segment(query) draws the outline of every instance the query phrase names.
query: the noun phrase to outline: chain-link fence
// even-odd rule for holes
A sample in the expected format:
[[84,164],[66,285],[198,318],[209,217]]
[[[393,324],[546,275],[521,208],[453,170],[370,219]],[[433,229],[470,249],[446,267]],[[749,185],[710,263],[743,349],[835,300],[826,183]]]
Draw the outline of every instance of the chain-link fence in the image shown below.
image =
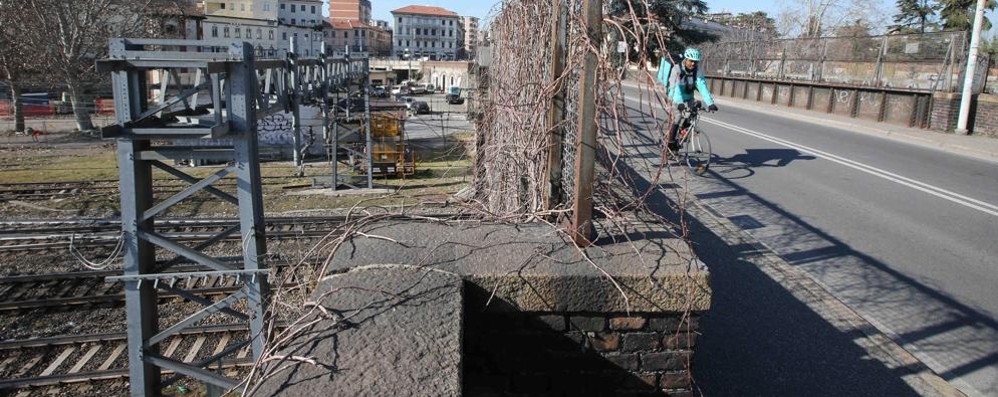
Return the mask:
[[[968,43],[966,32],[936,32],[921,34],[875,36],[783,39],[713,43],[704,46],[704,70],[708,75],[777,80],[787,80],[933,91],[957,91],[961,89],[966,64]],[[988,70],[985,56],[977,77],[976,92],[982,92]]]

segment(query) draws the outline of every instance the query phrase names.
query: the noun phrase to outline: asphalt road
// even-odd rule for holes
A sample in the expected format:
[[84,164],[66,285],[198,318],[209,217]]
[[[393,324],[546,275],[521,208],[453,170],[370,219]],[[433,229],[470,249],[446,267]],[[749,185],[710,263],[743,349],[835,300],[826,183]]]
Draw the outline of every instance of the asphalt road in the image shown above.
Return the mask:
[[[831,294],[967,395],[998,396],[998,164],[873,136],[730,106],[721,101],[722,111],[703,118],[700,127],[710,135],[715,162],[706,176],[682,179],[698,200],[817,282]],[[907,373],[905,368],[891,368],[866,356],[853,335],[841,333],[706,228],[693,235],[714,275],[715,306],[704,320],[695,373],[705,395],[911,395],[918,394],[900,379]],[[627,88],[631,116],[640,115],[637,89]],[[641,150],[656,151],[658,147],[646,146]]]

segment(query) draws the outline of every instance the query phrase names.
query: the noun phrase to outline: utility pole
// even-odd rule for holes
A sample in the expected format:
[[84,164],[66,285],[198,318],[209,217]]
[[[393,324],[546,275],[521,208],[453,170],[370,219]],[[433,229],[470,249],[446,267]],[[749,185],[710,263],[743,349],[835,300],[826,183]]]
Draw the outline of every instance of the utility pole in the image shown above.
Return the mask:
[[956,133],[964,135],[970,134],[968,128],[973,87],[975,80],[977,61],[983,24],[985,6],[987,0],[978,0],[971,40],[961,100],[961,104]]

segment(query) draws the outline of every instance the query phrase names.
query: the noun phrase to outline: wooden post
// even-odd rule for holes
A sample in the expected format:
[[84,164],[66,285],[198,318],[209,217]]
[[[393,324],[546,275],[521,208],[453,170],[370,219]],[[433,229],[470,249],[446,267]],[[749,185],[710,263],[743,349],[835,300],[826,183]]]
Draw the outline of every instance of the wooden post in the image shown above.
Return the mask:
[[[563,129],[560,125],[565,119],[565,97],[563,84],[559,83],[555,90],[555,95],[551,99],[547,116],[548,148],[547,174],[549,180],[546,198],[545,209],[552,210],[562,203],[563,197],[562,193],[564,136]],[[568,10],[563,0],[552,0],[552,6],[555,16],[552,20],[551,36],[552,44],[552,81],[557,80],[564,72],[566,59],[567,31],[567,14]]]
[[[572,213],[572,232],[574,241],[581,246],[590,245],[594,234],[592,219],[593,205],[593,185],[595,174],[596,137],[598,130],[596,115],[596,103],[595,92],[597,65],[597,55],[592,51],[602,46],[596,45],[586,51],[580,83],[579,124],[579,136],[576,145],[575,183],[574,194],[575,201]],[[590,41],[597,43],[602,40],[602,1],[592,0],[582,0],[582,8],[586,33]]]

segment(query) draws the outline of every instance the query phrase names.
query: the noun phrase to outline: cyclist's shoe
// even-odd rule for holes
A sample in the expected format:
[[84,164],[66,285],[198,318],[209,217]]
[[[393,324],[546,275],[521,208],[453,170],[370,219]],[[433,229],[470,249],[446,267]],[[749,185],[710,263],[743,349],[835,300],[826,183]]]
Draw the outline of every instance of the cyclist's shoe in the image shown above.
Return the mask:
[[680,146],[677,140],[672,142],[669,142],[667,146],[669,150],[670,150],[674,152],[679,150]]
[[711,104],[708,108],[709,111],[712,112],[716,112],[719,110],[717,106],[715,104]]

